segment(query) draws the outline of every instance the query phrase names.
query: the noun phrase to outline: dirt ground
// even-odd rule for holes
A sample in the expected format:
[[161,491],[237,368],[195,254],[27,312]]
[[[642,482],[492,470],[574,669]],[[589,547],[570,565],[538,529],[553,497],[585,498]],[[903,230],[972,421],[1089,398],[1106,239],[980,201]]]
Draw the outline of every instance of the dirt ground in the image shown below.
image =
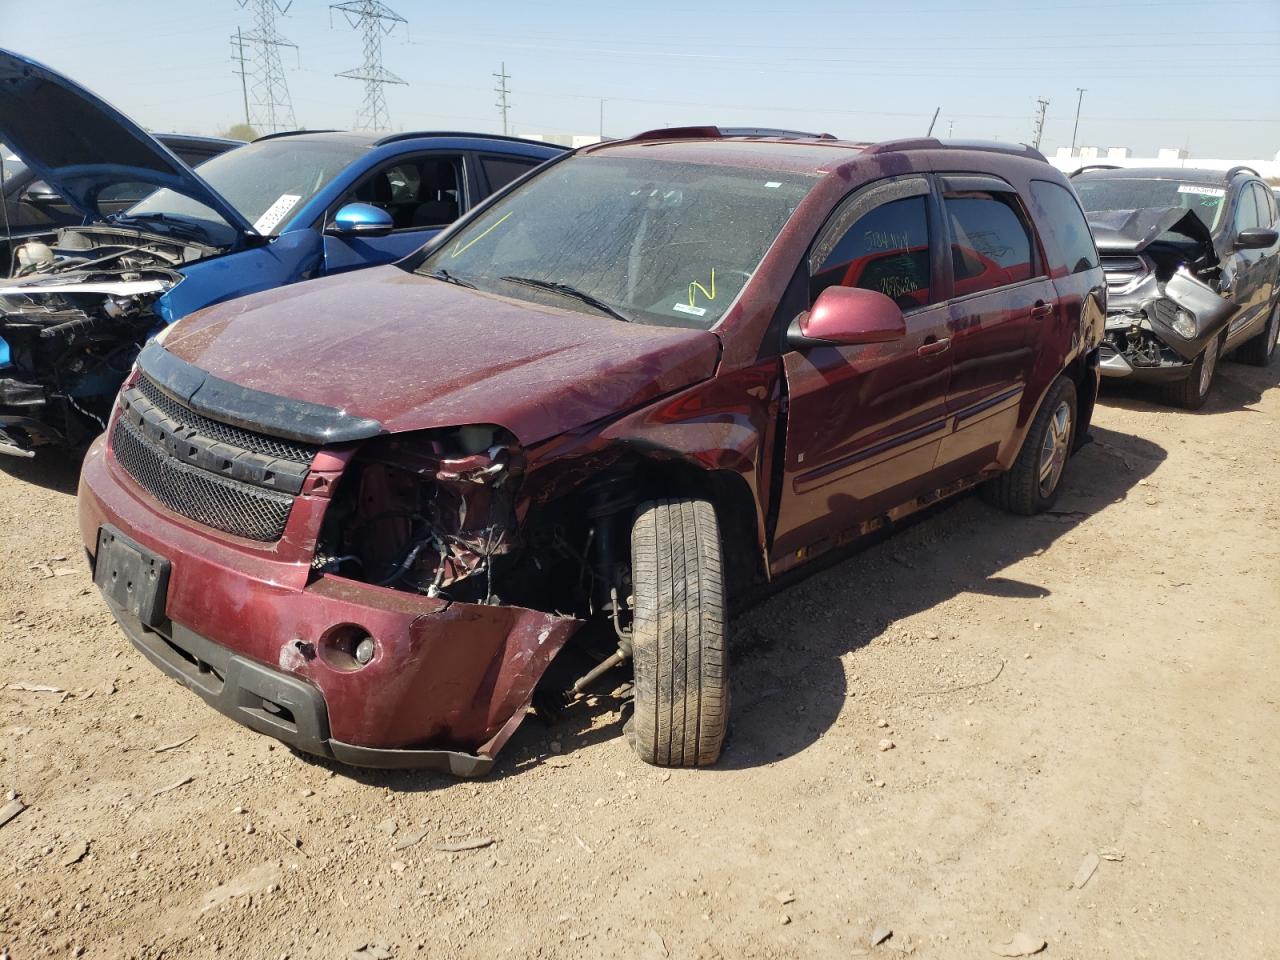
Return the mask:
[[[610,957],[647,958],[984,957],[1022,931],[1054,958],[1274,957],[1280,949],[1280,767],[1274,756],[1280,737],[1280,363],[1266,371],[1225,362],[1209,406],[1195,415],[1157,407],[1136,393],[1107,391],[1090,444],[1072,462],[1056,514],[1032,520],[1005,517],[969,496],[768,600],[735,623],[732,736],[718,768],[669,773],[640,765],[621,738],[616,698],[606,693],[574,706],[555,727],[528,720],[489,779],[467,783],[432,774],[362,772],[312,762],[219,716],[135,654],[91,588],[74,522],[74,466],[9,461],[0,478],[0,785],[29,806],[0,831],[0,957]],[[490,845],[458,852],[439,847],[488,839]],[[876,927],[893,934],[873,948]]]

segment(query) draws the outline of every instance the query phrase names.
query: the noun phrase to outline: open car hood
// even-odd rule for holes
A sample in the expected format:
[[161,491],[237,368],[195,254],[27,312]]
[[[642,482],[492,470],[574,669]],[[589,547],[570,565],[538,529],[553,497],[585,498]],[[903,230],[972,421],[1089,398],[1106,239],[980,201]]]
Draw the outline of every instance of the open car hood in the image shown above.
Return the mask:
[[96,200],[103,189],[116,184],[138,182],[174,190],[214,210],[242,236],[255,232],[246,219],[174,154],[109,104],[59,73],[28,58],[0,48],[0,141],[8,145],[76,210],[91,220],[104,218]]
[[1194,241],[1211,253],[1213,249],[1213,238],[1207,226],[1193,211],[1179,207],[1164,208],[1147,208],[1132,210],[1113,210],[1088,212],[1086,216],[1098,249],[1101,253],[1131,254],[1141,252],[1164,234],[1170,232]]
[[[347,425],[356,417],[375,432],[391,433],[482,423],[503,425],[527,445],[624,412],[713,376],[720,355],[719,338],[710,331],[642,325],[474,291],[385,266],[276,289],[208,307],[177,323],[161,347],[150,346],[139,364],[149,375],[165,366],[164,353],[186,368],[164,379],[170,390],[210,416],[297,439],[298,413]],[[245,397],[257,414],[245,415]],[[312,442],[333,440],[322,432]]]

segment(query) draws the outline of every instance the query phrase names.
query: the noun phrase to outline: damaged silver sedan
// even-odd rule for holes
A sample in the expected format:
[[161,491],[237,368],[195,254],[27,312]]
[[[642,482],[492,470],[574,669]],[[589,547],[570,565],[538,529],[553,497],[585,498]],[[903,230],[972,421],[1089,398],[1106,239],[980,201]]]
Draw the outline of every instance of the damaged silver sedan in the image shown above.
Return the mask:
[[1271,361],[1280,332],[1280,240],[1276,200],[1255,172],[1241,166],[1228,171],[1128,169],[1090,166],[1071,178],[1083,205],[1101,257],[1108,284],[1108,312],[1101,367],[1105,376],[1159,384],[1166,402],[1188,409],[1199,409],[1209,396],[1219,357],[1234,349],[1237,359],[1261,365]]

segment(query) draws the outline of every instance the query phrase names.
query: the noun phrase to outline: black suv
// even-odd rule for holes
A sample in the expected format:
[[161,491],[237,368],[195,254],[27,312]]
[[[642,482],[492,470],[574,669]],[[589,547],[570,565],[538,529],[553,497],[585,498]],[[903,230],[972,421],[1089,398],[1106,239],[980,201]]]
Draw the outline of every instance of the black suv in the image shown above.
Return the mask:
[[1071,175],[1099,249],[1108,285],[1108,312],[1101,367],[1104,375],[1161,384],[1166,401],[1188,409],[1200,408],[1209,394],[1218,358],[1232,349],[1241,361],[1264,366],[1272,359],[1280,331],[1280,240],[1276,197],[1255,170],[1240,166],[1227,171],[1089,166]]

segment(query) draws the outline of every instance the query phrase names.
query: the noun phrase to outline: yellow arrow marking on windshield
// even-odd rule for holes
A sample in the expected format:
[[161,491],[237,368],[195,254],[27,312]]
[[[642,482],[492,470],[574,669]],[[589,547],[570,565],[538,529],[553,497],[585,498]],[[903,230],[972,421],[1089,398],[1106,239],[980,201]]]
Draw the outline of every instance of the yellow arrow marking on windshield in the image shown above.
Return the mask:
[[697,281],[690,282],[688,296],[688,306],[695,307],[695,299],[697,291],[701,291],[708,301],[713,301],[716,297],[715,272],[714,266],[711,271],[710,282],[710,291]]
[[451,252],[450,257],[455,258],[486,236],[512,215],[510,212],[503,216],[481,233],[466,244],[460,248],[455,242],[454,248]]

